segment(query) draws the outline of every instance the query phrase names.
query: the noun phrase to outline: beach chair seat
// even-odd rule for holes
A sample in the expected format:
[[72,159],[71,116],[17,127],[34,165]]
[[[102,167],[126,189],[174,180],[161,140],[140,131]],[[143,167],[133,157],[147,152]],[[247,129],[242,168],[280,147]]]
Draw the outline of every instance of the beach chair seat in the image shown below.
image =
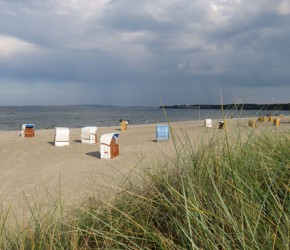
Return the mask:
[[55,141],[55,146],[64,146],[69,145],[70,139],[70,137],[69,128],[61,127],[55,127],[55,138],[54,143]]
[[205,119],[205,127],[210,128],[212,127],[212,119]]
[[81,141],[82,143],[91,144],[97,143],[97,133],[96,135],[97,127],[95,126],[90,126],[88,127],[83,127],[81,133]]
[[34,132],[35,124],[24,124],[22,125],[21,136],[24,137],[34,137]]
[[108,133],[110,134],[105,134],[100,137],[100,151],[101,159],[110,159],[119,156],[119,146],[116,141],[117,141],[119,134],[120,133]]
[[156,139],[157,143],[159,141],[164,141],[169,139],[169,126],[167,125],[156,125]]

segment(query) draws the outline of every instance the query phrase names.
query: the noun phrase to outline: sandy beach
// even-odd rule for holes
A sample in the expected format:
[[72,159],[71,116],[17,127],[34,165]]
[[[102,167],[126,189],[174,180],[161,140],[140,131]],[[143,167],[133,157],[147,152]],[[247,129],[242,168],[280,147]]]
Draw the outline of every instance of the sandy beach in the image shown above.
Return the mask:
[[[22,209],[26,203],[26,199],[31,202],[35,201],[40,204],[44,204],[60,198],[67,202],[73,202],[83,200],[95,193],[106,193],[108,187],[120,185],[128,176],[133,169],[148,167],[153,167],[156,161],[175,156],[172,137],[166,142],[155,142],[155,124],[148,124],[144,125],[129,125],[127,131],[121,132],[119,127],[98,127],[98,140],[103,133],[120,132],[118,142],[120,149],[120,156],[109,160],[100,159],[100,144],[82,144],[80,140],[81,128],[70,128],[70,145],[63,147],[54,147],[54,129],[42,130],[36,130],[34,138],[20,138],[20,131],[0,131],[0,201],[5,209],[11,205],[15,209]],[[218,129],[218,120],[213,120],[213,129],[204,128],[204,121],[192,121],[172,123],[173,130],[182,137],[182,133],[185,132],[193,145],[197,143],[198,139],[225,133]],[[271,122],[258,123],[257,131],[261,128],[280,131],[290,132],[290,116],[282,118],[280,127],[274,127]],[[228,120],[228,132],[234,131],[237,127],[247,132],[253,129],[248,127],[248,118]]]

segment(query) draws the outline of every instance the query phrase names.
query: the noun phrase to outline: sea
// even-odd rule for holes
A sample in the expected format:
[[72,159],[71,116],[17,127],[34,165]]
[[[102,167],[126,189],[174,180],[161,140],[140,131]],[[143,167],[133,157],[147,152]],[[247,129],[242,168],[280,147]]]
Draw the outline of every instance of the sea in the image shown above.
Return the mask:
[[[128,120],[130,124],[147,124],[162,123],[168,121],[173,122],[193,120],[199,120],[208,118],[215,119],[220,119],[224,116],[220,110],[198,109],[166,109],[165,112],[162,108],[156,107],[139,107],[107,106],[85,105],[78,106],[73,105],[69,106],[0,106],[0,131],[14,131],[22,129],[20,125],[30,123],[35,124],[36,129],[50,129],[58,127],[80,128],[86,126],[106,127],[119,125],[120,119],[124,120]],[[242,110],[225,110],[224,113],[228,118],[239,117],[251,117],[269,114],[279,114],[290,115],[290,111],[277,111]]]

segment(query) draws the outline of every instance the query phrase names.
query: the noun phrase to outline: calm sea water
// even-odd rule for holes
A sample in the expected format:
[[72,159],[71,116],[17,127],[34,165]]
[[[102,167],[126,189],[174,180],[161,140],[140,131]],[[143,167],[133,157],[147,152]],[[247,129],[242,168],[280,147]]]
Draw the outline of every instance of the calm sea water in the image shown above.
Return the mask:
[[[27,123],[34,123],[37,129],[48,129],[56,127],[64,127],[77,128],[87,126],[96,126],[100,127],[105,126],[112,126],[119,125],[119,119],[128,120],[133,124],[140,124],[166,122],[166,118],[162,109],[151,107],[110,107],[88,106],[15,106],[11,107],[5,106],[0,106],[0,130],[20,130],[22,124]],[[221,111],[217,110],[196,110],[192,109],[186,110],[180,110],[168,109],[167,114],[170,121],[178,121],[195,120],[208,118],[217,119],[222,117]],[[232,116],[237,117],[243,117],[259,115],[263,115],[270,113],[274,114],[276,112],[264,111],[226,111],[228,117]],[[283,111],[282,113],[286,115],[290,115],[290,112]]]

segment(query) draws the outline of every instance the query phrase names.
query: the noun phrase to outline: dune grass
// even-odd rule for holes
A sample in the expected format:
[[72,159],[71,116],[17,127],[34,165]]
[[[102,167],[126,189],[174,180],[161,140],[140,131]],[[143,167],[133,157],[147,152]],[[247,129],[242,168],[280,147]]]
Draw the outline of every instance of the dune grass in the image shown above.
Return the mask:
[[158,167],[139,175],[139,184],[128,184],[126,188],[119,188],[118,193],[112,200],[96,197],[92,197],[82,204],[71,208],[64,208],[59,202],[42,216],[35,207],[31,208],[31,221],[25,224],[17,223],[12,226],[5,223],[6,213],[1,214],[0,229],[0,249],[167,249],[289,249],[290,241],[290,218],[289,214],[290,202],[289,194],[290,190],[289,182],[290,178],[290,144],[289,135],[266,131],[259,133],[249,133],[245,140],[238,132],[235,136],[230,136],[226,133],[220,138],[212,137],[209,143],[201,143],[194,145],[184,134],[183,138],[175,137],[176,153],[175,160],[171,161],[164,160]]

